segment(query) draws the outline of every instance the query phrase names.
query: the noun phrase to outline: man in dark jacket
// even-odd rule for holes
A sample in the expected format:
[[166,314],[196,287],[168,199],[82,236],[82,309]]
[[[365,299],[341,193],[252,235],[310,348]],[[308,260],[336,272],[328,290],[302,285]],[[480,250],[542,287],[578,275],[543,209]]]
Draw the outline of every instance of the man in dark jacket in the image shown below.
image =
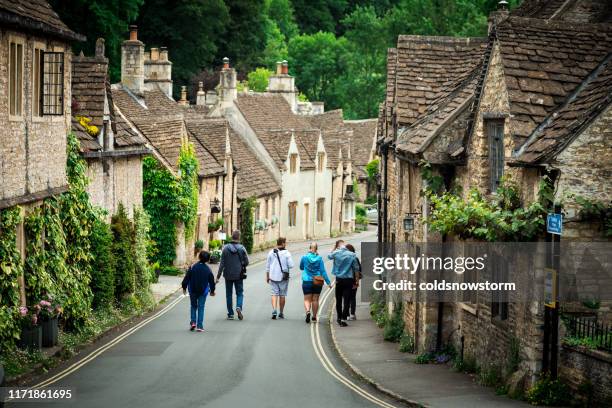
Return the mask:
[[235,288],[236,294],[236,310],[239,320],[243,320],[243,280],[246,276],[246,267],[249,263],[247,252],[244,246],[240,242],[240,231],[237,230],[232,233],[232,242],[227,244],[223,248],[217,276],[217,283],[222,275],[225,279],[227,310],[227,316],[228,320],[234,320],[233,299],[233,288]]
[[203,332],[204,316],[204,308],[207,295],[215,296],[215,289],[216,283],[212,272],[206,263],[210,260],[210,254],[206,251],[199,252],[199,261],[189,268],[182,282],[183,294],[189,289],[191,305],[191,311],[190,330],[192,331],[197,328],[197,332]]

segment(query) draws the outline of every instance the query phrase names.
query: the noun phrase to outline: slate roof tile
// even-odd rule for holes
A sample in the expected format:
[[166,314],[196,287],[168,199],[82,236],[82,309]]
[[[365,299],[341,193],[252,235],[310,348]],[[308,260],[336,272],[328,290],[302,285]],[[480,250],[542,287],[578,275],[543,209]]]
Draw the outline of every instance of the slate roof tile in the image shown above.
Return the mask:
[[61,20],[57,14],[45,0],[0,0],[0,22],[34,30],[53,35],[64,39],[84,41],[85,37],[72,31]]

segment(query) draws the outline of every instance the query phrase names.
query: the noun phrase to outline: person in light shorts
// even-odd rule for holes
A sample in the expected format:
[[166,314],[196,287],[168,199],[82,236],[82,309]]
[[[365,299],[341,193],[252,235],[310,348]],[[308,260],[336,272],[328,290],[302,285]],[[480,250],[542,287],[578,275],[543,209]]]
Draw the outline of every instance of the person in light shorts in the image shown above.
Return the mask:
[[266,269],[266,282],[270,285],[271,291],[271,299],[273,311],[272,316],[272,320],[280,319],[284,319],[284,307],[288,288],[289,276],[289,270],[295,266],[290,253],[285,247],[286,243],[286,238],[279,237],[277,241],[277,247],[270,251],[267,258]]

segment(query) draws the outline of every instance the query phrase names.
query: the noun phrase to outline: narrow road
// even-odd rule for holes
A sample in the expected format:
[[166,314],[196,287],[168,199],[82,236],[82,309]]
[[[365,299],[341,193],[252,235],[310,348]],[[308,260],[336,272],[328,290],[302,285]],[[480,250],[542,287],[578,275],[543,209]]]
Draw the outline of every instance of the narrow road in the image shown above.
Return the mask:
[[[249,268],[248,278],[245,282],[244,321],[226,321],[225,288],[222,280],[214,297],[209,297],[206,304],[205,333],[197,333],[188,331],[188,298],[183,298],[163,315],[147,324],[79,369],[50,386],[71,388],[75,396],[72,402],[42,404],[54,406],[150,408],[154,407],[191,408],[195,406],[218,407],[373,407],[377,405],[357,394],[327,372],[313,346],[311,327],[303,321],[303,301],[299,271],[293,269],[284,320],[271,320],[269,289],[265,282],[265,264],[261,262]],[[328,333],[328,318],[322,314],[319,325],[320,332]],[[354,244],[375,239],[373,235],[361,234],[360,240],[351,240]],[[306,250],[293,253],[296,266]],[[329,245],[320,249],[324,257],[329,251]],[[326,334],[321,334],[322,342],[326,344]],[[42,407],[41,402],[31,406]],[[14,404],[22,408],[26,404]]]

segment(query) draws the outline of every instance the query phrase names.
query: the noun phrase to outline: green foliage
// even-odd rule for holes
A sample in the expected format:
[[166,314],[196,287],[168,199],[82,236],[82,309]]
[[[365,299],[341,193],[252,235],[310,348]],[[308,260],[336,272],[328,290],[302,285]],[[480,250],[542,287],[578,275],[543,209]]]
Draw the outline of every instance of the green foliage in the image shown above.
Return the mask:
[[575,196],[576,203],[580,205],[581,207],[579,214],[582,220],[589,221],[600,221],[602,225],[602,228],[606,237],[612,237],[612,203],[605,204],[604,202],[590,199],[580,196]]
[[267,18],[274,22],[286,39],[290,39],[299,34],[299,29],[294,19],[294,12],[291,0],[266,0],[265,7]]
[[480,369],[478,375],[478,381],[481,385],[489,387],[497,387],[502,385],[502,371],[499,365],[492,364]]
[[114,299],[115,287],[114,289],[115,269],[115,259],[112,252],[113,242],[113,236],[109,223],[108,225],[101,216],[93,224],[91,239],[92,249],[92,277],[90,285],[93,293],[93,306],[97,308],[111,304]]
[[63,22],[67,24],[71,29],[88,37],[85,42],[74,42],[73,49],[76,55],[83,50],[86,55],[94,55],[96,39],[101,37],[105,39],[106,54],[109,59],[111,80],[114,82],[120,80],[121,44],[126,38],[126,33],[128,29],[128,24],[132,23],[138,15],[139,9],[143,4],[145,0],[117,0],[113,1],[89,0],[75,0],[71,1],[61,0],[50,0],[49,2],[53,8],[59,15]]
[[584,347],[588,349],[595,350],[603,347],[603,336],[594,338],[592,337],[583,337],[571,336],[567,336],[563,338],[563,343],[569,346],[575,347],[578,346]]
[[360,204],[357,204],[355,207],[356,212],[356,216],[361,216],[365,217],[366,215],[366,210],[364,206]]
[[593,310],[597,310],[600,309],[601,303],[601,301],[593,299],[589,299],[591,300],[586,300],[582,302],[583,306],[584,306],[589,309]]
[[345,38],[337,38],[330,32],[318,32],[310,35],[306,34],[294,37],[288,43],[289,57],[289,65],[290,71],[295,77],[297,87],[312,101],[325,101],[326,109],[333,109],[342,107],[341,91],[339,79],[345,68],[347,47]]
[[387,319],[383,328],[383,337],[385,341],[394,342],[399,342],[404,331],[403,308],[403,303],[397,303],[394,307],[391,316]]
[[258,68],[254,71],[250,72],[247,76],[248,85],[250,89],[256,92],[265,92],[267,88],[270,75],[273,75],[273,72],[265,68]]
[[368,180],[370,183],[374,184],[376,183],[379,172],[379,167],[380,161],[379,159],[375,159],[371,161],[365,166],[365,170],[367,174]]
[[[140,10],[137,22],[139,29],[139,38],[149,47],[167,46],[169,53],[169,59],[173,62],[172,73],[174,84],[174,95],[178,97],[180,93],[180,86],[188,84],[190,78],[199,72],[203,67],[210,66],[226,55],[220,55],[221,40],[230,37],[230,43],[233,38],[232,32],[228,31],[230,20],[229,8],[223,0],[183,0],[178,2],[173,0],[146,0]],[[227,55],[236,59],[238,54]],[[121,59],[117,57],[116,61],[118,65]]]
[[148,290],[149,286],[153,279],[154,272],[149,264],[148,254],[152,245],[150,238],[150,231],[151,225],[149,215],[142,208],[134,207],[134,218],[133,222],[134,234],[133,249],[136,280],[136,291],[143,290]]
[[115,276],[115,295],[117,299],[123,299],[126,295],[134,293],[136,286],[135,275],[134,250],[134,228],[126,213],[124,206],[120,203],[117,213],[112,217],[111,226],[113,237],[112,253],[116,263]]
[[183,272],[178,268],[171,266],[164,266],[160,268],[160,274],[164,275],[173,276],[177,276],[182,275]]
[[241,241],[248,253],[252,252],[254,241],[253,237],[254,229],[254,208],[256,204],[256,200],[253,196],[241,202],[239,210],[240,212],[240,223],[239,227],[241,234]]
[[415,348],[415,340],[413,336],[411,334],[404,332],[401,336],[399,342],[399,351],[402,352],[406,352],[410,353],[414,352]]
[[434,361],[435,357],[435,355],[431,352],[425,352],[420,354],[416,357],[414,362],[417,364],[428,364],[433,361]]
[[196,241],[195,241],[194,245],[194,249],[197,251],[199,251],[203,249],[204,245],[204,241],[200,239]]
[[[276,62],[287,59],[288,55],[288,51],[286,37],[285,37],[276,23],[266,17],[265,32],[265,46],[261,56],[261,62],[265,67],[272,68],[276,66]],[[264,86],[262,90],[266,90]]]
[[210,240],[209,245],[209,250],[213,250],[218,249],[222,247],[222,242],[219,240]]
[[6,350],[11,347],[19,336],[20,330],[17,324],[17,310],[20,301],[19,296],[19,292],[18,277],[23,274],[23,269],[21,261],[21,257],[17,245],[16,234],[18,226],[22,219],[21,214],[21,210],[18,206],[0,210],[0,356],[5,355]]
[[480,369],[476,361],[476,359],[471,356],[466,356],[462,359],[458,357],[455,358],[453,364],[453,368],[457,371],[466,373],[470,374],[474,374],[479,373]]
[[163,266],[171,265],[176,257],[175,249],[177,242],[176,222],[183,222],[185,226],[185,238],[193,236],[197,219],[198,195],[198,164],[192,144],[184,144],[179,155],[179,162],[180,176],[176,177],[153,157],[145,157],[143,161],[143,205],[150,218],[150,236],[153,242],[153,250],[149,250],[151,260],[159,262]]
[[571,396],[569,387],[559,379],[552,380],[548,375],[543,375],[526,393],[526,400],[533,405],[554,406],[564,406],[569,404],[571,400]]
[[301,32],[311,34],[323,31],[335,33],[339,26],[339,22],[342,18],[346,9],[346,0],[292,0],[296,21],[300,28]]
[[521,347],[520,340],[516,337],[512,336],[510,339],[508,357],[506,366],[506,370],[507,376],[517,371],[519,367],[521,361],[520,352]]
[[[529,204],[525,208],[521,206],[520,193],[516,184],[506,178],[502,182],[494,198],[485,198],[475,189],[470,190],[465,200],[460,196],[451,192],[435,193],[438,188],[434,183],[426,183],[425,193],[431,201],[431,215],[426,221],[432,230],[443,234],[450,234],[465,239],[471,238],[479,240],[492,241],[517,241],[522,242],[531,241],[538,238],[544,231],[548,209],[544,204],[548,202],[549,190],[549,183],[547,178],[540,185],[539,200]],[[424,176],[424,180],[435,180],[439,176],[428,177]]]
[[375,196],[369,196],[364,200],[364,204],[369,205],[373,205],[377,203],[377,197]]
[[372,290],[370,294],[370,314],[378,327],[382,328],[385,324],[388,318],[388,312],[384,296],[384,294],[378,291]]

